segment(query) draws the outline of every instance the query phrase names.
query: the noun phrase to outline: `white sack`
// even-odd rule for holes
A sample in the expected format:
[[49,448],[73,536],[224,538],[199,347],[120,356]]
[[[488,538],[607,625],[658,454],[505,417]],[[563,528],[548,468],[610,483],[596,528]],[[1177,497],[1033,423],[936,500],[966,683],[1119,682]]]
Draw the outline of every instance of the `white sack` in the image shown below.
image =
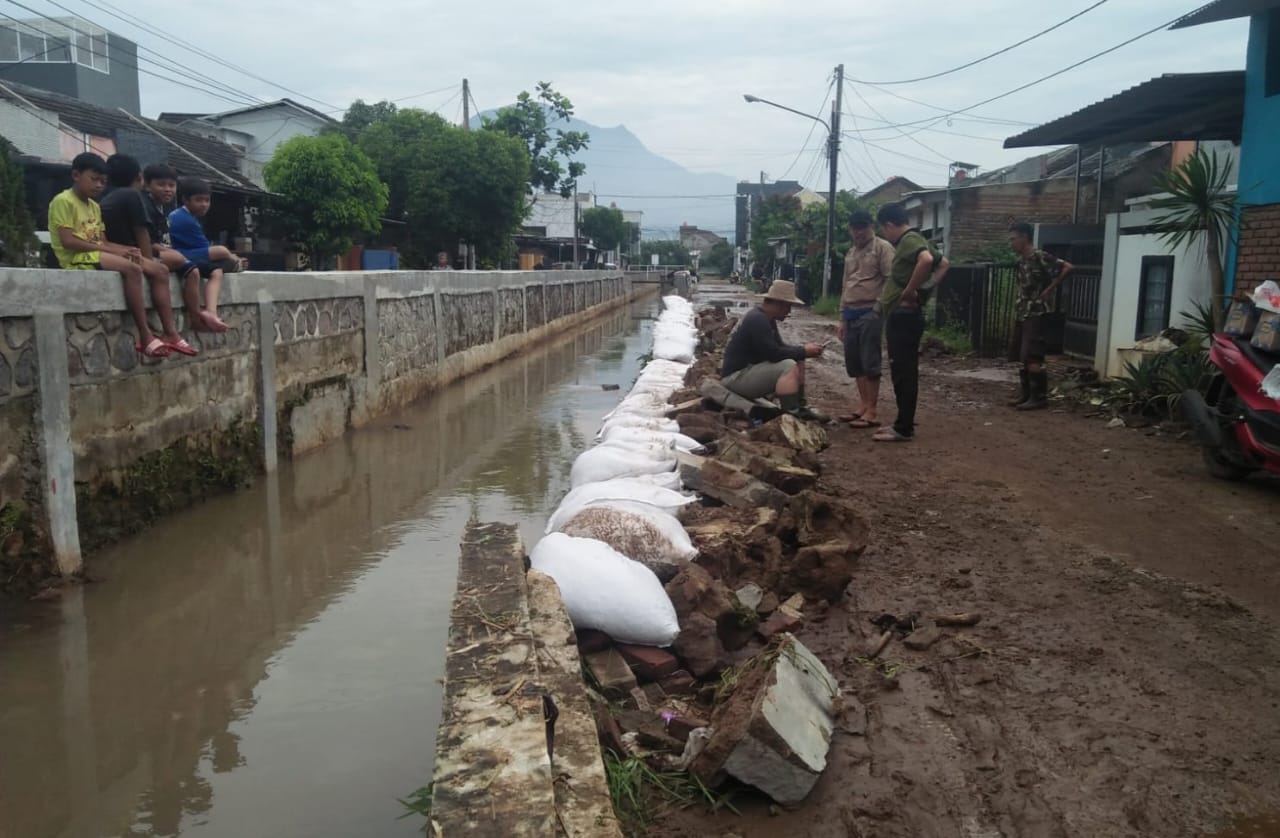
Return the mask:
[[622,446],[601,445],[584,452],[576,459],[571,469],[570,482],[573,487],[619,478],[674,470],[676,463],[673,451],[665,459],[656,459],[645,452],[632,450]]
[[679,632],[678,618],[669,598],[655,574],[642,564],[624,556],[603,542],[553,533],[540,541],[530,554],[533,568],[554,578],[575,628],[590,628],[605,632],[617,642],[667,647],[675,640]]
[[622,478],[601,482],[584,484],[574,488],[567,494],[551,517],[546,528],[545,533],[554,532],[579,509],[593,502],[606,501],[632,501],[649,504],[672,514],[686,504],[694,502],[697,498],[669,489],[663,488],[643,479]]
[[673,445],[677,450],[689,452],[700,449],[703,445],[692,438],[677,432],[669,432],[643,427],[621,425],[611,427],[600,436],[603,442],[659,442]]
[[635,509],[645,507],[640,504],[602,504],[583,507],[561,528],[561,532],[570,536],[595,539],[604,542],[623,555],[648,567],[663,582],[670,581],[697,553],[685,529],[675,518],[652,507],[646,507],[653,512],[647,514]]

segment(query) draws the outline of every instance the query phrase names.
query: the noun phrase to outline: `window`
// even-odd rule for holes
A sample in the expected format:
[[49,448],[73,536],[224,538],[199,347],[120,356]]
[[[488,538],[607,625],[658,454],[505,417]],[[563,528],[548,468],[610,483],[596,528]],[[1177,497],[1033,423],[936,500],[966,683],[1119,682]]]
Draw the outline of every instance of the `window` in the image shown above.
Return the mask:
[[1265,72],[1264,77],[1265,95],[1269,97],[1280,94],[1280,10],[1272,9],[1269,14],[1266,26],[1265,63]]
[[1144,256],[1142,261],[1138,303],[1138,314],[1135,338],[1139,340],[1156,335],[1169,327],[1174,264],[1174,258],[1170,256]]
[[15,62],[19,60],[19,56],[18,33],[16,29],[4,26],[0,26],[0,62]]

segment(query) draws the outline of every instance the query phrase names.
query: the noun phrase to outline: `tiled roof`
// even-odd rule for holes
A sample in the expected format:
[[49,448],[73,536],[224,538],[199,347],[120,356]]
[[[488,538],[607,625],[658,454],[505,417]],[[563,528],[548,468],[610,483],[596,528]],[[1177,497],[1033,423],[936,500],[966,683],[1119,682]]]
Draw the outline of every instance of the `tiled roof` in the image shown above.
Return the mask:
[[113,139],[119,152],[136,156],[143,165],[154,162],[166,162],[183,175],[197,176],[209,180],[213,185],[242,192],[263,193],[261,189],[239,171],[243,153],[224,142],[165,122],[134,116],[120,110],[101,107],[67,96],[23,85],[5,82],[1,79],[0,98],[22,104],[7,88],[37,107],[56,114],[66,126],[80,132]]

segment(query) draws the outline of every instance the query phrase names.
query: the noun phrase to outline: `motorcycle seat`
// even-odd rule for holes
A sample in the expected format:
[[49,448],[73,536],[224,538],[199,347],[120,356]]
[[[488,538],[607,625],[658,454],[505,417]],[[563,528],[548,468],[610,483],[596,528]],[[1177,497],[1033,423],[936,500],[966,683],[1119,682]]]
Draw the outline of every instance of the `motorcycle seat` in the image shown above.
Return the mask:
[[1246,357],[1261,370],[1263,375],[1268,374],[1280,361],[1280,354],[1267,352],[1252,345],[1248,338],[1237,337],[1233,339],[1237,346]]

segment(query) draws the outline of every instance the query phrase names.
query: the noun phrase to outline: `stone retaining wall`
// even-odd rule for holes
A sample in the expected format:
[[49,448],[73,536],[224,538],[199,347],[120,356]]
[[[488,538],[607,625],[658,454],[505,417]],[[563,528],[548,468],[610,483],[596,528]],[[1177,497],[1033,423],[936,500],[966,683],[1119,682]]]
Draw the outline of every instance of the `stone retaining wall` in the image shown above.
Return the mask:
[[[190,332],[182,308],[176,310],[180,330],[201,351],[198,357],[144,358],[133,348],[138,339],[115,276],[93,273],[0,268],[0,504],[0,586],[33,584],[51,573],[74,573],[81,567],[81,542],[91,546],[140,528],[155,517],[242,482],[256,470],[273,470],[280,455],[289,457],[327,443],[342,433],[633,297],[630,281],[598,272],[411,272],[251,273],[229,277],[218,313],[233,328],[222,336]],[[182,299],[175,280],[170,296]]]

